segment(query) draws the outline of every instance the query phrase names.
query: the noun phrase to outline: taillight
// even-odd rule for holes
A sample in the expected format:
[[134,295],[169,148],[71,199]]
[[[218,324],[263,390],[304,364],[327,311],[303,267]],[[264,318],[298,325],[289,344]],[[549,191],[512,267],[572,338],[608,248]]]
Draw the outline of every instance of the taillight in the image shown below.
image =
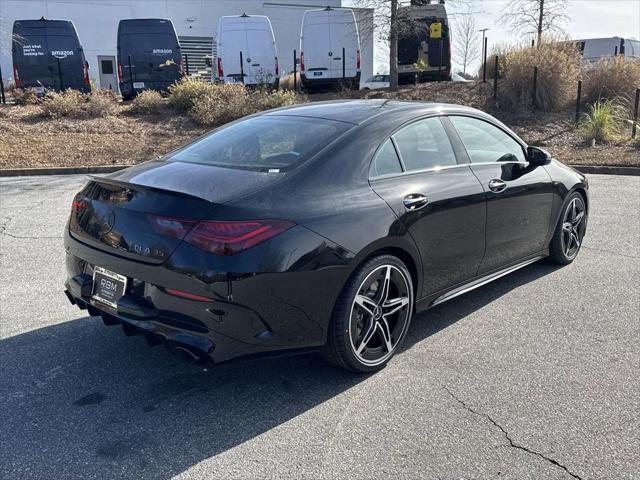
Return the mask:
[[217,59],[217,62],[218,76],[221,80],[222,79],[224,75],[223,72],[222,60],[219,56]]
[[232,255],[253,247],[287,230],[296,224],[283,220],[257,220],[235,221],[212,221],[208,220],[197,222],[153,215],[147,215],[154,230],[158,233],[180,239],[202,250],[218,255]]
[[276,55],[275,60],[275,76],[277,77],[279,74],[279,67],[278,58]]
[[118,63],[118,71],[119,81],[121,81],[122,83],[123,77],[122,65],[119,63]]
[[83,65],[83,70],[84,84],[86,85],[90,85],[89,72],[89,66],[88,62],[85,62]]
[[14,75],[14,80],[16,88],[20,88],[21,87],[21,83],[18,72],[17,66],[14,65],[13,69]]
[[72,214],[75,213],[79,214],[83,212],[86,208],[88,204],[88,201],[85,196],[79,193],[74,196],[72,202],[72,206],[71,210]]
[[356,54],[356,69],[359,70],[360,70],[361,66],[361,60],[360,51],[361,50],[357,49]]
[[304,59],[304,55],[302,51],[300,54],[300,71],[303,72],[305,71]]

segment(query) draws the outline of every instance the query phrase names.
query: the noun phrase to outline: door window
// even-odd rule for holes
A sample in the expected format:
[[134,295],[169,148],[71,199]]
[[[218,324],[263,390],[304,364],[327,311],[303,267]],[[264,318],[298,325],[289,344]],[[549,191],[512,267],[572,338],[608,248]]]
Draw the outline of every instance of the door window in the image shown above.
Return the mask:
[[402,173],[402,169],[394,146],[391,140],[389,138],[378,151],[371,168],[371,177],[378,177],[384,175],[391,174]]
[[399,151],[402,160],[407,171],[425,170],[457,164],[454,152],[444,128],[439,118],[434,117],[418,121],[404,128],[393,136]]
[[458,116],[451,116],[450,119],[457,131],[464,145],[472,163],[515,162],[525,162],[526,158],[522,146],[514,139],[502,130],[487,122],[475,118]]
[[113,62],[110,60],[101,60],[101,69],[103,74],[107,75],[111,75],[114,73]]

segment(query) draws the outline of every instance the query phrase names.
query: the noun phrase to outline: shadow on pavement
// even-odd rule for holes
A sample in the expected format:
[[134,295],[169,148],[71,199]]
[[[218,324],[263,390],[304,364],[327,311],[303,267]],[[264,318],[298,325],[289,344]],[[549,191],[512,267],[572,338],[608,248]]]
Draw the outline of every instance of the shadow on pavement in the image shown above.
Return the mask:
[[[1,434],[0,477],[5,478],[117,477],[148,479],[169,478],[208,458],[217,455],[276,427],[366,380],[366,376],[344,372],[327,364],[317,355],[311,355],[239,361],[208,369],[182,364],[162,348],[149,348],[141,338],[124,337],[118,327],[106,328],[98,318],[85,317],[11,337],[0,342],[2,398],[0,408]],[[550,273],[555,269],[544,264],[536,264],[416,317],[406,340],[405,349],[436,333],[513,289]],[[402,362],[402,355],[394,361]]]

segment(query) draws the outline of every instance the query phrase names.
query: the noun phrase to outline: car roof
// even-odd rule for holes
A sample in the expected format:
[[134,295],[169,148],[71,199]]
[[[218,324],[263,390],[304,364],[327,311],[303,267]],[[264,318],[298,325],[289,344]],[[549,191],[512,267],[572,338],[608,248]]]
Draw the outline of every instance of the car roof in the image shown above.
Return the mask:
[[402,110],[408,113],[414,111],[421,114],[427,114],[432,112],[455,113],[466,112],[472,114],[486,116],[484,112],[472,108],[459,105],[416,101],[391,100],[379,99],[363,99],[359,100],[341,100],[316,102],[271,110],[262,115],[281,115],[300,116],[340,121],[355,124],[361,124],[370,119],[389,112]]

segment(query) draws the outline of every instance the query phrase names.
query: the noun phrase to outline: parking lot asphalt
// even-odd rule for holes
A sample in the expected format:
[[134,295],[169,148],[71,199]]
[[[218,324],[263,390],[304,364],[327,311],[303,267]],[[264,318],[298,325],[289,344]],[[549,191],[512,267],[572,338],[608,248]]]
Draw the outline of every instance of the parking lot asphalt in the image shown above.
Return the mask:
[[161,347],[148,347],[141,337],[125,337],[119,327],[108,327],[69,304],[63,294],[64,258],[61,239],[72,196],[86,180],[81,176],[0,179],[0,356],[0,478],[136,478],[267,478],[624,479],[640,478],[640,177],[590,176],[592,209],[583,249],[574,264],[560,269],[540,262],[415,317],[404,349],[383,371],[371,376],[349,374],[327,364],[317,355],[238,361],[207,369],[181,363]]

